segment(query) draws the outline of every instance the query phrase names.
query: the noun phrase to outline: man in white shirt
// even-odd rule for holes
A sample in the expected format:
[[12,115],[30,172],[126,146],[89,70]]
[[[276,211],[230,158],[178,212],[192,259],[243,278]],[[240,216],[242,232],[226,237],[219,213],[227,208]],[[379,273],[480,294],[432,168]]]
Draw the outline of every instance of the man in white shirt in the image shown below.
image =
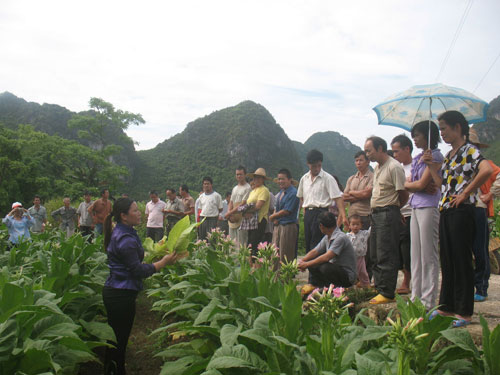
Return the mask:
[[88,211],[89,208],[92,204],[90,193],[86,190],[84,193],[84,201],[80,203],[80,204],[77,210],[78,220],[78,225],[80,232],[82,236],[89,236],[88,239],[89,243],[92,239],[93,235],[93,230],[94,226],[92,217]]
[[207,235],[212,229],[217,227],[218,217],[223,208],[222,198],[218,193],[213,190],[213,181],[211,177],[203,177],[203,192],[198,199],[198,209],[200,209],[200,221],[205,220],[199,227],[198,233],[199,239],[203,240],[206,239]]
[[166,207],[166,203],[159,199],[158,191],[152,190],[150,194],[151,201],[146,204],[145,215],[146,213],[147,221],[146,236],[152,238],[156,242],[160,241],[164,235],[164,221],[165,215],[164,210]]
[[237,185],[232,189],[231,198],[228,207],[228,211],[225,216],[229,223],[229,234],[232,240],[234,241],[237,248],[241,245],[245,246],[248,242],[248,230],[239,230],[243,216],[237,212],[237,208],[241,205],[246,203],[246,201],[251,191],[251,187],[246,180],[246,168],[240,165],[236,170],[236,175]]
[[[410,250],[411,246],[410,231],[410,226],[412,209],[408,201],[400,210],[402,218],[399,246],[400,264],[399,268],[403,273],[404,277],[401,286],[395,291],[399,294],[410,294],[411,270],[411,254]],[[411,181],[411,172],[413,144],[411,140],[406,135],[402,134],[392,138],[391,146],[393,153],[395,159],[402,164],[405,174],[406,181]]]
[[323,154],[319,151],[314,149],[307,153],[307,164],[309,168],[309,172],[302,177],[299,184],[297,195],[304,210],[304,225],[305,245],[306,253],[315,248],[324,235],[320,232],[318,217],[321,212],[328,211],[334,200],[338,208],[339,214],[337,220],[338,227],[343,224],[348,228],[348,223],[345,214],[344,203],[341,192],[334,177],[322,169]]

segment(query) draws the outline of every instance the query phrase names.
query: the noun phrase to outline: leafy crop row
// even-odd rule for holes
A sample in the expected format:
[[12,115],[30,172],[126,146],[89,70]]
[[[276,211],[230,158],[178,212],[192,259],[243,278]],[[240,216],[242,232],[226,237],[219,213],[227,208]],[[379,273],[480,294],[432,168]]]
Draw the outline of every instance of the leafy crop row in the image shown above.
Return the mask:
[[261,247],[259,267],[253,269],[249,263],[249,249],[243,247],[237,254],[231,251],[231,241],[215,231],[208,243],[201,242],[191,245],[192,255],[153,277],[146,294],[155,300],[153,309],[162,313],[167,323],[153,333],[169,345],[156,355],[165,360],[161,374],[200,374],[209,375],[232,374],[324,374],[370,374],[500,374],[498,362],[493,353],[500,353],[500,326],[491,333],[483,320],[483,350],[477,348],[466,329],[449,329],[451,319],[439,316],[431,321],[421,302],[410,303],[398,298],[397,309],[384,325],[378,325],[362,311],[355,316],[343,290],[316,291],[309,300],[303,301],[293,277],[294,264],[285,265],[280,274],[276,269],[276,259],[271,246]]
[[95,347],[107,345],[107,340],[114,340],[113,330],[105,323],[99,321],[104,311],[101,292],[107,273],[106,256],[102,251],[102,243],[90,244],[78,234],[66,240],[63,234],[45,233],[35,237],[32,242],[25,242],[7,252],[5,239],[0,239],[0,374],[76,374],[80,363],[97,360],[93,351]]

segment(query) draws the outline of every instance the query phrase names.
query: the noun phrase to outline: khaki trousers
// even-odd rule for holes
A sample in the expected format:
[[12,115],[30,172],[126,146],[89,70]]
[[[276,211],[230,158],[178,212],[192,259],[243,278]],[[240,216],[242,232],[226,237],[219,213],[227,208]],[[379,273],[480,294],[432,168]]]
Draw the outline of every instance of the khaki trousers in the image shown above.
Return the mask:
[[278,225],[274,227],[273,236],[272,240],[274,245],[279,248],[280,258],[280,262],[285,262],[286,259],[289,262],[295,259],[295,251],[298,232],[297,224],[295,223],[284,225]]

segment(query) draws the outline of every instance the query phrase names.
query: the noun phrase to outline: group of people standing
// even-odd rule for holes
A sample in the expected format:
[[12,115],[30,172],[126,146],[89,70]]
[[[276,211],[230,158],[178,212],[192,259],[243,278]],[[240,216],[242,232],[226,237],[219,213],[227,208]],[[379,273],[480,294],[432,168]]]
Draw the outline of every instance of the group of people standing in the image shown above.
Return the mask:
[[[98,235],[103,233],[103,224],[105,219],[111,212],[111,203],[109,200],[109,191],[105,189],[101,191],[101,198],[93,202],[91,200],[91,196],[89,192],[84,192],[84,200],[77,209],[71,206],[71,201],[69,197],[64,197],[63,202],[63,206],[51,212],[52,218],[59,223],[59,229],[65,233],[69,237],[73,235],[77,227],[83,236],[89,236],[89,241],[95,232]],[[33,200],[33,205],[28,209],[23,208],[22,202],[14,202],[12,205],[12,211],[7,214],[3,221],[7,226],[9,233],[9,246],[17,245],[21,240],[30,240],[32,233],[40,233],[44,232],[47,224],[47,210],[42,204],[40,196],[36,195]]]
[[[489,274],[487,217],[493,215],[493,198],[500,185],[497,179],[499,170],[491,161],[485,160],[480,151],[482,145],[462,114],[456,111],[448,111],[438,116],[439,127],[432,121],[423,121],[414,126],[411,133],[415,146],[422,150],[415,158],[411,157],[413,146],[410,139],[403,135],[395,137],[391,144],[394,158],[388,155],[386,141],[377,137],[369,137],[365,144],[365,153],[369,161],[377,163],[374,172],[370,203],[370,220],[364,219],[365,227],[370,223],[369,251],[367,273],[373,275],[375,287],[379,294],[370,302],[375,304],[391,302],[396,292],[403,294],[411,291],[412,301],[418,297],[429,311],[437,304],[441,307],[431,315],[455,316],[454,327],[469,325],[473,311],[474,300],[480,302],[486,298]],[[444,157],[437,147],[440,140],[439,132],[444,142],[451,146],[451,151]],[[404,270],[404,278],[400,289],[396,289],[398,269]],[[349,181],[345,196],[346,201],[350,201],[351,194]],[[440,268],[442,279],[438,303],[438,282]],[[355,182],[364,174],[361,170],[351,180]],[[363,193],[364,186],[358,189]],[[351,201],[351,208],[356,205]]]

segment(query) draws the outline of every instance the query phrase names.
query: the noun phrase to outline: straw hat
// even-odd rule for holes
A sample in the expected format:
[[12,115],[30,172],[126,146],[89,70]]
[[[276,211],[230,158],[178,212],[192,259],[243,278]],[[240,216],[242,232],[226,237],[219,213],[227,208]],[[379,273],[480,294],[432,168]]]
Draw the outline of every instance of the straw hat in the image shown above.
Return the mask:
[[[292,178],[291,180],[291,184],[296,187],[299,185],[299,182],[296,180]],[[278,178],[274,178],[273,181],[275,183],[279,185],[279,183]]]
[[266,172],[264,168],[259,168],[253,173],[248,173],[246,176],[250,178],[253,178],[257,176],[257,177],[261,177],[265,179],[265,180],[269,180],[272,178],[267,177]]
[[488,144],[484,144],[480,143],[478,135],[476,131],[476,130],[471,128],[469,131],[469,142],[470,142],[476,145],[480,148],[488,148],[489,146]]

